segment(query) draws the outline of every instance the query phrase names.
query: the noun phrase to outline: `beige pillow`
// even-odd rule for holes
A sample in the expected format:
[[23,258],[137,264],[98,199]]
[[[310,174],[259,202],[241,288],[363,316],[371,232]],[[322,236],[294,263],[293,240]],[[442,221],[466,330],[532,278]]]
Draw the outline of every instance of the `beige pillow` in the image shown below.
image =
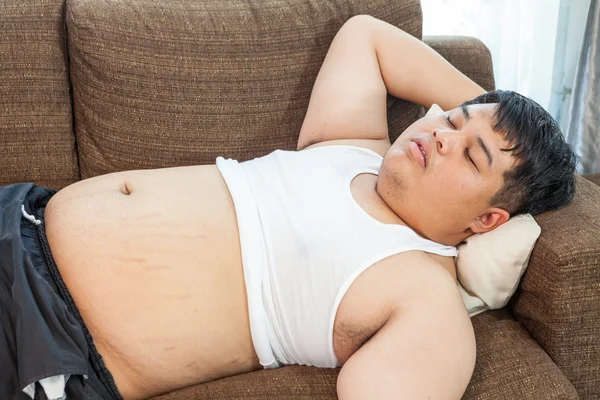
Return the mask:
[[459,253],[456,260],[459,289],[470,315],[473,316],[489,309],[498,309],[504,307],[516,290],[520,280],[526,269],[535,244],[541,232],[541,228],[530,214],[515,215],[505,223],[491,231],[481,234],[475,234],[466,239],[464,243],[457,246]]
[[[496,309],[504,307],[517,289],[520,279],[528,264],[532,250],[541,232],[541,228],[530,214],[515,215],[505,223],[491,231],[481,234],[475,234],[466,239],[462,244],[458,245],[457,268],[458,287],[470,317],[490,309]],[[434,104],[426,114],[444,112],[438,105]]]

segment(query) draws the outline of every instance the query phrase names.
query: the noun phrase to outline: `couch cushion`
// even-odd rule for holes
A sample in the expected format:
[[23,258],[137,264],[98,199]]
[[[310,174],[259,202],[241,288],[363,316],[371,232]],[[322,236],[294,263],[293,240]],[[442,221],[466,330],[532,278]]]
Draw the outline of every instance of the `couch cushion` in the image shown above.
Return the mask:
[[530,332],[575,386],[582,398],[599,398],[600,392],[600,188],[578,175],[575,198],[572,204],[561,209],[541,214],[535,217],[542,230],[531,257],[529,266],[520,286],[511,303],[515,316]]
[[0,5],[0,56],[2,67],[0,79],[0,146],[3,155],[0,164],[0,185],[31,181],[37,184],[59,189],[79,179],[79,175],[72,124],[71,101],[69,91],[68,71],[66,61],[66,37],[63,17],[65,0],[1,0]]
[[426,43],[459,70],[486,90],[490,91],[495,89],[495,85],[491,53],[484,43],[474,37],[458,36],[425,36],[422,40]]
[[282,399],[297,400],[337,400],[336,389],[336,380],[340,369],[322,369],[304,366],[289,366],[277,369],[263,370],[219,380],[179,390],[166,395],[153,398],[153,400],[217,400],[225,399],[248,400],[278,400]]
[[477,347],[477,357],[475,370],[463,399],[492,399],[496,400],[535,399],[579,399],[578,395],[575,389],[563,373],[530,335],[522,325],[513,319],[506,307],[500,310],[480,314],[472,319],[476,335]]
[[584,175],[584,177],[599,186],[600,186],[600,174],[595,174],[591,175]]
[[[512,318],[506,308],[501,310],[487,312],[472,319],[477,339],[477,359],[475,371],[463,399],[504,399],[508,400],[521,399],[577,399],[577,392],[558,368],[521,325]],[[273,370],[263,370],[224,379],[184,389],[154,399],[159,400],[228,399],[259,400],[269,399],[320,400],[336,400],[336,379],[340,369],[322,369],[300,366],[291,366]]]
[[[76,130],[83,178],[120,170],[213,163],[218,155],[244,160],[263,155],[278,148],[294,150],[315,79],[332,39],[344,22],[352,15],[366,13],[387,21],[420,37],[421,11],[418,0],[337,0],[326,2],[307,0],[273,0],[254,2],[240,2],[236,0],[168,0],[149,2],[145,0],[69,0],[67,10]],[[396,101],[390,100],[390,109]]]

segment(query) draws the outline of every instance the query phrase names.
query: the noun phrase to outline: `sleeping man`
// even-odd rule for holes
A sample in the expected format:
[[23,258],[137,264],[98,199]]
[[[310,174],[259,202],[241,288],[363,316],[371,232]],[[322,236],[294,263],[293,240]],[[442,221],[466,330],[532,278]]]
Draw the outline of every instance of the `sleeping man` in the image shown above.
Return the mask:
[[[534,101],[510,91],[485,91],[420,41],[381,20],[363,15],[350,18],[335,36],[314,85],[296,151],[278,151],[244,162],[218,157],[217,164],[119,172],[86,179],[57,191],[27,183],[0,187],[0,302],[0,398],[70,398],[140,399],[232,375],[293,364],[342,368],[336,383],[339,399],[459,399],[468,385],[475,363],[475,339],[470,319],[457,288],[455,264],[456,246],[471,234],[491,231],[518,213],[538,213],[564,206],[573,199],[576,158],[549,114]],[[428,107],[438,103],[445,112],[431,113],[412,124],[391,144],[386,119],[386,93]]]

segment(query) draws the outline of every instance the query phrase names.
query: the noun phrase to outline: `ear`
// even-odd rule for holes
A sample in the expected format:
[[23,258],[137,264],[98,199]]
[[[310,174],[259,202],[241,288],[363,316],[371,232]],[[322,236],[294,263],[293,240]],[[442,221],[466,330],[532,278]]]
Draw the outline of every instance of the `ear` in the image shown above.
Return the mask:
[[469,226],[469,227],[473,233],[484,233],[490,231],[503,224],[509,220],[510,216],[509,212],[501,208],[490,208],[487,212],[474,219]]

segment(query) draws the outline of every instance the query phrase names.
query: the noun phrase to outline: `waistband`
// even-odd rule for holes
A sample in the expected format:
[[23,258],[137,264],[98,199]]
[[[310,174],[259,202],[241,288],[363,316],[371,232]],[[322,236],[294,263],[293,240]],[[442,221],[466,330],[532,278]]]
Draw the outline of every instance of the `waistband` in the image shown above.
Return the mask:
[[33,186],[31,190],[27,195],[21,207],[22,215],[32,223],[29,229],[34,229],[36,234],[32,236],[42,250],[43,255],[42,260],[50,276],[50,286],[66,305],[68,310],[80,325],[88,348],[88,361],[94,374],[89,377],[90,383],[96,392],[107,398],[114,400],[123,400],[110,373],[106,367],[101,356],[94,345],[93,339],[68,289],[63,280],[50,250],[45,229],[45,207],[50,198],[56,191],[52,189],[37,186]]

